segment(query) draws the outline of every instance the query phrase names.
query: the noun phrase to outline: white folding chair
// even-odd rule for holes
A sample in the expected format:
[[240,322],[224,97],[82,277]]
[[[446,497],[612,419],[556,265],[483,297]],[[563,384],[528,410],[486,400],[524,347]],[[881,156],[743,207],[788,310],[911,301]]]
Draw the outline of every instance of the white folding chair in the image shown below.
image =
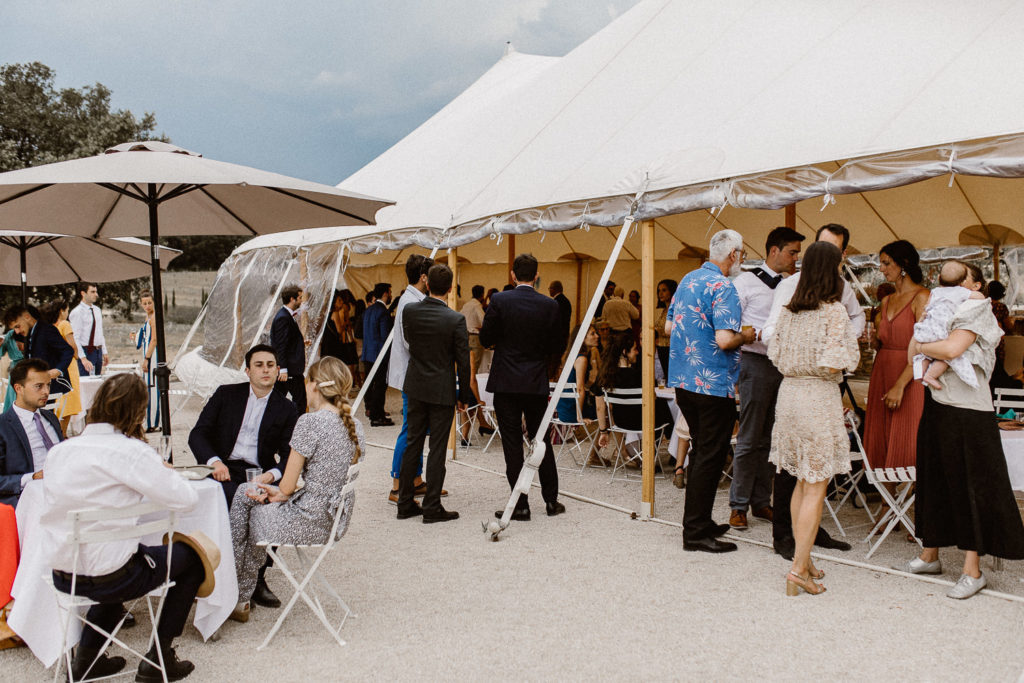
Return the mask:
[[[323,543],[311,544],[289,544],[270,541],[257,543],[261,547],[265,547],[267,552],[295,590],[290,599],[283,608],[277,620],[258,650],[265,649],[299,599],[301,597],[341,647],[347,644],[340,636],[340,631],[348,617],[355,615],[329,582],[318,572],[322,564],[339,539],[347,530],[354,504],[355,480],[358,476],[359,463],[349,465],[347,480],[340,493],[338,504],[330,534]],[[332,624],[314,586],[319,587],[335,600],[343,615],[337,627]],[[298,578],[280,554],[280,548],[294,548],[302,575]],[[308,554],[317,551],[316,557]]]
[[[564,400],[571,400],[574,407],[575,421],[564,421],[559,418],[556,410],[550,424],[554,433],[558,435],[560,443],[555,455],[556,463],[563,457],[563,453],[567,451],[572,458],[576,470],[581,474],[586,467],[596,434],[596,432],[587,431],[579,409],[579,392],[575,383],[567,383],[561,393],[557,395],[552,393],[550,400],[555,401]],[[579,434],[580,428],[584,428],[584,435],[581,439]],[[551,383],[550,388],[553,393],[556,383]]]
[[[909,515],[909,511],[915,499],[916,467],[887,468],[881,467],[873,467],[870,462],[859,433],[855,429],[851,432],[864,459],[863,473],[867,480],[877,490],[884,502],[874,514],[878,515],[884,506],[888,506],[887,511],[879,516],[864,542],[870,544],[877,531],[882,532],[866,554],[868,559],[893,530],[901,524],[920,545],[921,541],[916,538],[914,524]],[[894,493],[885,485],[890,484],[894,486]]]
[[492,442],[497,438],[501,438],[500,432],[494,411],[493,402],[494,398],[493,393],[486,390],[489,373],[482,373],[476,375],[478,390],[481,402],[479,406],[479,411],[487,417],[494,430],[484,447],[483,446],[482,452],[486,453]]
[[110,364],[104,365],[104,370],[111,374],[126,372],[135,373],[133,374],[141,375],[141,364],[137,361],[132,363]]
[[[825,505],[842,537],[847,535],[837,515],[852,495],[867,513],[873,525],[876,521],[863,493],[859,488],[860,481],[864,478],[867,465],[862,452],[851,450],[850,456],[851,464],[859,462],[863,465],[855,473],[852,468],[850,472],[834,476],[834,490],[833,497],[839,496],[839,501],[834,505],[829,497],[825,497]],[[860,421],[856,414],[852,410],[846,409],[844,415],[847,428],[851,434],[857,433]]]
[[993,403],[996,414],[1002,413],[1011,408],[1016,412],[1020,412],[1024,407],[1024,389],[1002,388],[995,388],[995,398]]
[[[173,546],[173,533],[176,523],[176,513],[153,503],[142,503],[132,506],[115,509],[94,509],[68,512],[72,528],[66,542],[73,545],[73,568],[70,594],[55,588],[51,572],[43,575],[43,581],[52,588],[62,615],[62,638],[61,651],[64,655],[69,680],[73,681],[71,670],[71,653],[67,641],[72,617],[103,635],[107,639],[100,649],[97,658],[113,643],[159,669],[166,683],[167,679],[157,628],[167,592],[174,584],[170,579],[170,559]],[[75,593],[78,579],[77,567],[81,549],[85,545],[137,539],[152,534],[166,534],[168,538],[167,574],[163,583],[145,596],[151,624],[151,633],[148,640],[147,653],[156,643],[157,661],[152,661],[145,655],[130,647],[117,636],[125,617],[109,632],[88,621],[85,610],[99,603]],[[109,529],[102,523],[126,519],[136,520],[135,524],[121,528]],[[161,517],[145,522],[138,522],[139,517],[161,512]],[[55,666],[54,681],[60,679],[61,667]],[[82,681],[100,679],[88,679],[88,669]],[[122,675],[130,674],[130,668],[126,668]]]
[[[614,416],[615,406],[635,406],[642,407],[643,403],[642,388],[620,388],[607,391],[605,395],[605,401],[608,407],[609,428],[616,441],[611,479],[615,480],[617,473],[622,472],[622,479],[637,479],[640,475],[630,475],[626,468],[629,463],[642,464],[642,448],[638,448],[635,453],[628,453],[626,446],[628,437],[633,436],[642,441],[642,430],[629,430],[616,425]],[[669,422],[655,427],[655,448],[652,457],[656,457],[661,448],[667,428],[671,426]]]

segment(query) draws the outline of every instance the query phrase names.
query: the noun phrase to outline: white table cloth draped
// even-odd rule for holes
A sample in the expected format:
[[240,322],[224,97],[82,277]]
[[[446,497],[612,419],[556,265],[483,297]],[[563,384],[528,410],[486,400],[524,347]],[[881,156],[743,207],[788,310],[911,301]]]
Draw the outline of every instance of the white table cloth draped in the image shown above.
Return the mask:
[[[23,491],[16,510],[20,545],[22,554],[12,591],[15,601],[7,623],[26,643],[38,659],[48,668],[59,658],[61,641],[59,608],[51,590],[42,577],[50,571],[49,560],[51,550],[33,542],[44,506],[42,481],[32,481]],[[237,603],[237,583],[227,507],[221,485],[209,478],[191,483],[199,495],[199,501],[193,509],[178,515],[178,529],[183,532],[202,530],[220,547],[221,561],[215,573],[216,585],[212,595],[197,601],[193,622],[204,639],[208,639],[228,617]],[[75,645],[80,635],[80,623],[73,619],[69,631],[68,645]],[[144,538],[141,543],[148,545],[160,545],[161,538]]]
[[1000,435],[1012,489],[1019,491],[1024,491],[1024,431],[1006,431],[1000,430]]

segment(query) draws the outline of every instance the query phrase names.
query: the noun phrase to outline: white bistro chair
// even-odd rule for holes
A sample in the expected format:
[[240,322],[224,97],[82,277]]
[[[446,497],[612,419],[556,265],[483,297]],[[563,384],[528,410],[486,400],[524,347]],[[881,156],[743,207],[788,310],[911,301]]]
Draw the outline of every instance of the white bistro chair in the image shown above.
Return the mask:
[[993,402],[994,408],[996,413],[1002,413],[1011,408],[1016,412],[1021,412],[1024,408],[1024,389],[1002,388],[997,388],[995,391],[995,398]]
[[[354,505],[355,483],[359,470],[359,463],[354,463],[349,466],[346,483],[341,489],[330,535],[323,543],[297,545],[271,542],[261,542],[256,545],[266,548],[267,552],[295,590],[289,601],[284,606],[277,620],[263,642],[257,649],[265,649],[299,599],[301,597],[340,646],[347,644],[340,636],[340,631],[348,617],[355,615],[334,588],[319,572],[323,563],[347,528]],[[321,589],[336,602],[343,615],[340,622],[336,628],[329,619],[316,587]],[[287,565],[279,549],[287,547],[293,548],[299,563],[300,575]]]
[[486,389],[489,373],[482,373],[476,375],[477,384],[481,403],[478,408],[487,418],[489,422],[495,430],[492,434],[483,448],[482,452],[486,453],[494,440],[501,437],[493,405],[494,395]]
[[[66,542],[73,546],[73,566],[77,569],[81,549],[84,545],[136,539],[153,534],[166,534],[168,538],[168,560],[171,556],[177,514],[155,503],[141,503],[136,505],[118,509],[95,509],[74,511],[67,513],[72,529]],[[165,582],[145,596],[151,625],[151,633],[148,640],[147,651],[156,643],[157,661],[153,661],[129,646],[117,636],[124,622],[124,616],[110,633],[88,621],[86,614],[88,608],[98,603],[86,597],[75,594],[78,577],[77,571],[73,572],[70,594],[54,587],[52,574],[46,573],[42,579],[52,588],[62,615],[62,639],[61,650],[64,654],[68,680],[73,681],[71,670],[71,652],[67,640],[72,617],[94,629],[107,639],[97,656],[101,656],[113,643],[157,668],[167,682],[162,649],[159,645],[157,627],[167,592],[174,584],[170,579],[170,561],[168,561]],[[118,529],[104,528],[103,522],[128,519],[134,520],[154,513],[163,513],[159,518]],[[60,680],[61,666],[55,666],[54,681]],[[82,681],[91,680],[87,671]],[[130,667],[125,670],[124,676],[130,673]]]
[[[839,500],[834,505],[832,499],[826,495],[825,505],[837,528],[841,535],[845,537],[846,533],[838,518],[838,514],[842,508],[852,496],[867,513],[873,526],[876,521],[863,493],[859,488],[860,481],[864,478],[867,465],[862,452],[851,450],[850,456],[851,464],[862,463],[861,469],[834,476],[835,491],[832,497],[839,496]],[[847,428],[850,433],[856,433],[861,421],[851,409],[845,409],[844,416]]]
[[[643,403],[642,388],[619,388],[606,391],[605,400],[608,410],[608,417],[610,429],[616,442],[614,449],[614,458],[611,477],[613,481],[618,473],[622,472],[621,479],[639,479],[639,475],[630,475],[626,468],[627,464],[631,463],[642,464],[643,448],[639,448],[631,454],[626,447],[628,438],[633,437],[642,441],[642,430],[629,430],[616,425],[614,415],[616,406],[633,406],[642,407]],[[673,426],[669,422],[655,427],[655,447],[651,457],[656,457],[662,446],[667,430]]]
[[550,389],[552,393],[550,400],[557,402],[562,399],[571,400],[574,407],[575,421],[564,421],[559,419],[557,409],[550,423],[554,433],[558,435],[560,443],[555,456],[557,462],[561,459],[567,450],[573,461],[575,467],[581,475],[586,467],[597,432],[585,431],[583,437],[579,437],[579,429],[585,427],[579,407],[579,392],[575,383],[567,383],[560,394],[554,394],[556,383],[550,383]]

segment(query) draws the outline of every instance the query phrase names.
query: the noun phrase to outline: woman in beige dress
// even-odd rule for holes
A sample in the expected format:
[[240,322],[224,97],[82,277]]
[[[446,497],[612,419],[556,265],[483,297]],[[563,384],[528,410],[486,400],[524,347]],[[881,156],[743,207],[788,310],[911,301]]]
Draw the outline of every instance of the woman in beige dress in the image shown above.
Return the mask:
[[843,418],[841,395],[837,386],[846,369],[854,370],[859,360],[859,346],[848,325],[849,316],[841,302],[843,283],[838,270],[841,260],[840,251],[829,242],[817,242],[808,247],[797,288],[789,304],[783,307],[775,334],[769,344],[768,355],[784,377],[778,395],[770,458],[779,471],[785,470],[798,479],[791,501],[791,509],[795,550],[791,570],[786,578],[786,595],[797,595],[801,589],[810,594],[821,594],[826,589],[815,581],[825,575],[812,564],[810,553],[820,522],[828,482],[834,475],[850,471],[850,444]]

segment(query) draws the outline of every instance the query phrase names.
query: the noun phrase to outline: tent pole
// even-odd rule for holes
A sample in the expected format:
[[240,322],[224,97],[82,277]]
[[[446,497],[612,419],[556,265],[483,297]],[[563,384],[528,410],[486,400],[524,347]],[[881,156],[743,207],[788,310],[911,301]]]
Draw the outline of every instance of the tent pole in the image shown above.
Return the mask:
[[785,226],[794,230],[796,229],[796,203],[785,206]]
[[581,319],[580,306],[581,308],[582,286],[582,278],[583,260],[577,256],[576,261],[576,286],[575,309],[575,321],[578,326]]
[[[529,492],[546,450],[544,437],[547,433],[558,401],[549,401],[530,448],[530,455],[526,458],[499,522],[492,520],[484,523],[484,531],[490,534],[491,540],[497,541],[500,533],[509,525],[513,510],[521,495]],[[572,342],[567,358],[574,358],[578,355],[589,327],[594,317],[601,294],[614,269],[616,262],[633,225],[633,217],[643,193],[639,192],[636,196],[613,247],[581,323],[577,337]],[[564,363],[552,395],[559,395],[563,392],[574,364]]]
[[[157,366],[153,372],[156,379],[160,401],[160,407],[162,434],[168,438],[171,434],[171,419],[169,401],[169,378],[170,372],[166,362],[166,346],[160,263],[160,255],[158,221],[158,213],[159,203],[156,184],[149,182],[147,200],[149,220],[153,293],[157,341],[156,348]],[[174,460],[172,452],[170,458],[172,465]]]
[[21,302],[22,306],[27,306],[27,251],[26,238],[23,236],[19,236],[20,278],[21,276]]
[[508,266],[507,270],[508,284],[513,284],[511,272],[513,263],[516,255],[516,238],[514,234],[508,235],[507,255]]
[[644,221],[641,226],[642,244],[641,302],[642,310],[641,340],[642,358],[642,460],[641,514],[644,519],[654,517],[655,487],[654,482],[656,454],[655,445],[655,422],[654,321],[655,299],[654,268],[654,221]]
[[[366,376],[356,398],[351,405],[351,412],[354,416],[362,403],[371,381],[377,372],[384,359],[388,356],[393,340],[394,334],[394,330],[392,329],[375,361]],[[431,252],[430,257],[432,260],[437,255],[438,247],[436,244]]]
[[[453,310],[458,310],[458,274],[459,276],[457,249],[449,249],[448,263],[453,275],[452,286],[448,294],[448,306]],[[448,453],[452,460],[457,460],[456,436],[458,421],[458,415],[456,410],[449,433],[447,449]]]
[[993,245],[993,270],[994,272],[993,279],[998,281],[1000,277],[1000,245],[998,242]]

